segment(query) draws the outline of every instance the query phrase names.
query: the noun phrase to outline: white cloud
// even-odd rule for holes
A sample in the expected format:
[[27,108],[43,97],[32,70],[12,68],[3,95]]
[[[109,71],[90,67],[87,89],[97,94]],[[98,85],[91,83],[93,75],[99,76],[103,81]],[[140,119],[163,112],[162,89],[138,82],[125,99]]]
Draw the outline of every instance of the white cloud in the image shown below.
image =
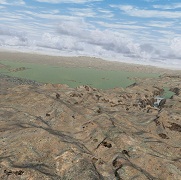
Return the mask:
[[176,28],[176,25],[174,21],[151,21],[144,24],[151,27],[166,28],[175,26]]
[[111,5],[111,7],[119,8],[120,9],[127,12],[128,11],[134,10],[134,7],[130,5],[121,5],[119,6]]
[[171,39],[170,47],[172,51],[175,56],[181,59],[181,37],[175,37],[172,41]]
[[70,14],[74,16],[87,17],[96,17],[97,14],[92,10],[94,9],[88,8],[83,8],[85,9],[77,8],[70,8],[68,9]]
[[86,3],[90,2],[103,1],[101,0],[35,0],[39,2],[50,3],[54,4],[63,3]]
[[0,0],[0,4],[7,4],[7,0]]
[[14,29],[10,30],[12,29],[2,28],[1,26],[0,31],[0,35],[4,35],[17,37],[21,39],[23,39],[25,37],[25,33],[24,32],[16,31],[12,30]]
[[141,29],[147,29],[147,27],[139,25],[135,25],[134,23],[136,22],[133,22],[133,24],[129,23],[127,24],[126,22],[122,23],[124,22],[118,23],[113,23],[99,22],[95,22],[98,24],[104,27],[114,29],[134,29],[132,30]]
[[16,31],[12,29],[12,30],[5,28],[0,28],[0,38],[1,46],[4,45],[15,46],[19,45],[17,46],[26,46],[28,43],[28,38],[27,38],[25,33],[23,32]]
[[[128,20],[122,19],[126,16],[119,16],[113,11],[114,9],[93,8],[95,5],[89,5],[84,9],[79,8],[77,6],[67,6],[63,11],[57,9],[51,8],[47,11],[44,7],[29,10],[25,5],[22,10],[19,7],[14,10],[9,6],[9,12],[7,5],[5,9],[2,9],[3,13],[1,13],[1,23],[4,27],[0,27],[0,46],[8,46],[12,49],[20,46],[21,49],[33,48],[35,51],[41,49],[48,53],[56,52],[61,55],[63,51],[68,55],[84,55],[93,56],[116,60],[124,61],[125,58],[129,58],[136,62],[151,64],[155,59],[159,60],[164,58],[164,62],[169,64],[170,59],[178,59],[174,62],[180,64],[181,53],[180,45],[181,43],[179,32],[180,23],[179,19],[164,19],[164,21],[157,19],[144,20],[140,23],[135,17],[133,21],[126,17]],[[121,14],[125,13],[131,16],[144,17],[162,17],[165,12],[164,17],[177,16],[181,14],[176,11],[165,11],[141,9],[128,5],[126,6],[118,6]],[[65,2],[75,2],[74,0],[69,0]],[[10,2],[0,0],[1,3]],[[12,3],[21,1],[11,1]],[[171,15],[167,13],[175,13]],[[93,17],[91,19],[85,17]],[[117,8],[117,6],[113,6],[112,7]]]
[[[181,39],[177,38],[170,42],[167,47],[164,47],[165,52],[162,50],[162,46],[159,47],[157,43],[159,41],[151,43],[148,38],[147,44],[142,42],[137,43],[128,35],[122,33],[116,32],[113,30],[101,30],[97,29],[91,25],[83,21],[63,21],[58,27],[58,35],[52,34],[45,34],[42,39],[43,43],[41,47],[44,47],[45,44],[49,46],[49,48],[56,49],[62,51],[66,51],[69,55],[69,53],[73,53],[76,55],[86,55],[100,57],[104,58],[124,61],[125,57],[127,58],[131,58],[133,62],[139,63],[140,60],[142,63],[155,65],[155,59],[160,66],[159,62],[160,63],[166,63],[168,66],[170,63],[170,59],[172,59],[172,63],[180,64],[181,52],[180,46],[181,42]],[[164,41],[164,46],[166,43]]]
[[142,1],[149,2],[155,2],[160,0],[144,0]]
[[[96,28],[92,25],[82,20],[63,20],[62,21],[57,28],[57,35],[55,32],[49,33],[45,31],[41,31],[42,35],[42,39],[35,39],[29,35],[14,29],[11,30],[7,28],[0,28],[0,46],[9,46],[13,47],[24,46],[25,49],[31,47],[33,47],[37,49],[42,48],[49,48],[49,51],[54,50],[61,52],[65,51],[69,54],[70,53],[74,53],[74,55],[87,55],[108,58],[115,57],[119,58],[124,56],[123,55],[130,57],[131,56],[141,56],[139,45],[135,43],[127,36],[123,34],[107,30],[102,31]],[[24,29],[23,25],[19,24],[18,26]]]
[[[127,56],[135,56],[139,57],[143,55],[140,51],[139,46],[138,44],[134,43],[132,39],[129,37],[121,33],[107,30],[101,30],[94,28],[88,28],[90,25],[84,22],[77,22],[65,21],[67,22],[62,22],[58,27],[58,33],[61,35],[69,37],[74,38],[80,43],[82,42],[90,46],[93,46],[98,47],[108,53],[113,52],[126,55]],[[85,50],[88,51],[88,48]]]
[[181,18],[181,11],[166,11],[156,10],[140,9],[136,7],[128,5],[121,5],[117,6],[115,5],[111,5],[111,7],[118,8],[126,14],[130,16],[145,18]]
[[0,4],[7,5],[25,5],[25,2],[22,0],[13,0],[15,1],[11,0],[0,0]]
[[[77,17],[65,15],[55,14],[57,13],[52,13],[52,11],[48,12],[48,11],[43,12],[45,13],[40,12],[40,13],[29,11],[18,11],[21,12],[24,14],[29,15],[35,18],[35,17],[38,18],[44,19],[47,20],[55,20],[56,22],[63,19],[65,20],[66,19],[72,20],[77,19]],[[51,23],[53,22],[48,21]]]
[[114,15],[115,14],[111,11],[107,9],[99,8],[93,8],[90,6],[86,6],[89,8],[68,8],[69,12],[69,14],[76,16],[88,17],[101,18],[106,18],[108,19],[113,17]]
[[158,9],[162,9],[166,10],[173,9],[181,8],[181,3],[173,3],[175,4],[167,5],[153,5],[154,8]]
[[[52,10],[48,10],[48,14],[59,14],[60,12],[60,10],[56,9]],[[47,14],[47,11],[43,10],[45,11],[41,11],[41,13]]]
[[[85,55],[99,57],[112,60],[125,61],[126,63],[128,58],[128,62],[148,64],[154,65],[165,66],[163,65],[171,66],[172,63],[176,68],[181,62],[181,49],[180,43],[181,45],[181,39],[176,38],[168,44],[167,51],[162,51],[160,46],[159,48],[157,44],[151,44],[150,42],[146,43],[136,43],[127,35],[112,31],[106,30],[102,31],[97,29],[88,30],[86,23],[74,22],[74,24],[63,22],[58,28],[58,35],[54,34],[46,33],[42,36],[42,39],[38,45],[39,46],[48,48],[53,49],[57,49],[60,53],[65,52],[70,55]],[[79,27],[76,25],[79,24]],[[76,27],[76,29],[73,28]]]
[[101,17],[106,18],[110,18],[114,17],[114,13],[111,11],[106,9],[100,8],[97,9],[100,14],[99,18],[101,15]]
[[42,41],[37,44],[42,47],[52,48],[50,49],[66,50],[67,52],[70,51],[76,52],[77,51],[82,51],[83,49],[80,45],[80,44],[77,40],[76,38],[63,36],[55,35],[48,33],[44,33],[42,36]]
[[[2,47],[6,46],[11,48],[26,49],[40,50],[49,53],[55,52],[60,54],[58,55],[85,55],[105,58],[107,59],[125,61],[129,58],[129,62],[150,64],[155,65],[155,59],[159,65],[164,62],[169,65],[171,58],[173,63],[179,65],[181,56],[181,38],[175,38],[168,44],[167,51],[162,52],[161,47],[159,47],[157,43],[153,44],[148,39],[147,43],[143,43],[143,41],[137,43],[128,35],[112,30],[100,30],[88,23],[82,20],[66,20],[61,21],[57,28],[57,33],[53,32],[46,32],[46,27],[45,30],[41,30],[42,35],[41,39],[36,38],[36,39],[29,35],[14,29],[10,30],[0,27],[0,46]],[[49,24],[45,24],[45,26],[49,26]],[[176,58],[177,60],[173,59]]]

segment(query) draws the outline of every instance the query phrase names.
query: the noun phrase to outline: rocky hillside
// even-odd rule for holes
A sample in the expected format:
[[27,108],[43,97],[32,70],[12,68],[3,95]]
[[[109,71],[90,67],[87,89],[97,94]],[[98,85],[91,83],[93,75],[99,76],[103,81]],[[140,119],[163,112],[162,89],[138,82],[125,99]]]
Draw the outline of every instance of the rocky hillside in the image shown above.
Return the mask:
[[[142,180],[151,179],[172,180],[181,180],[181,76],[164,75],[157,79],[149,79],[141,80],[137,79],[135,84],[125,89],[120,88],[103,91],[86,86],[81,86],[77,88],[73,89],[65,85],[54,85],[48,84],[44,85],[23,81],[12,81],[6,77],[1,78],[0,83],[0,179],[17,180],[28,180],[51,179],[56,180],[60,179],[65,180],[94,180],[98,179],[113,180],[129,180],[133,179]],[[154,97],[162,93],[165,85],[176,93],[169,99],[168,99],[157,108],[153,106],[154,102]]]

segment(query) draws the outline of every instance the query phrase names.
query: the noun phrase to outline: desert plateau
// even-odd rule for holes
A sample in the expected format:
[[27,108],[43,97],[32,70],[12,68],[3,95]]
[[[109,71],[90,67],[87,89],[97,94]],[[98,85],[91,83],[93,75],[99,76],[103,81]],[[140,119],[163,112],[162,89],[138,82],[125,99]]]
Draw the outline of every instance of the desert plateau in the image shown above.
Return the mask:
[[[1,53],[1,60],[19,62],[19,60],[28,62],[27,58],[36,61],[37,56],[41,56],[43,62],[37,61],[40,63],[49,63],[54,65],[59,62],[64,67],[86,67],[107,70],[112,70],[132,72],[149,72],[157,74],[158,76],[131,77],[134,83],[124,88],[120,87],[101,89],[86,84],[82,84],[76,87],[71,87],[65,84],[39,82],[35,80],[12,76],[2,72],[8,67],[1,63],[0,86],[0,179],[5,180],[38,180],[42,179],[53,180],[97,180],[101,179],[110,180],[154,180],[158,179],[163,180],[181,180],[181,75],[180,71],[161,69],[153,67],[134,65],[96,60],[97,64],[92,59],[88,59],[81,62],[81,58],[62,60],[59,61],[54,58],[50,61],[48,56],[21,54]],[[171,94],[163,99],[156,107],[154,98],[163,96],[165,89],[163,88],[167,88]],[[26,71],[26,68],[20,68],[16,67],[16,71]]]

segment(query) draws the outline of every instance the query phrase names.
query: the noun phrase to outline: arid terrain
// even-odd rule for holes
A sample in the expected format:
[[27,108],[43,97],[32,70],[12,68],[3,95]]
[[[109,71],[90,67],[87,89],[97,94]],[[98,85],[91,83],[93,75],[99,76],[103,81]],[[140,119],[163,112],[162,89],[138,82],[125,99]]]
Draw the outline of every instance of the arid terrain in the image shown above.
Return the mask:
[[[60,84],[43,84],[32,81],[0,75],[0,179],[5,180],[25,180],[29,179],[34,180],[45,179],[60,180],[94,180],[98,179],[113,180],[145,180],[147,179],[152,180],[156,179],[165,180],[177,180],[181,179],[181,76],[180,72],[157,70],[162,71],[162,75],[158,78],[150,78],[140,79],[135,77],[135,84],[126,88],[117,88],[106,90],[102,90],[83,85],[76,88],[71,88],[66,85]],[[154,98],[162,94],[165,85],[175,94],[171,98],[164,101],[157,107],[154,106]]]
[[87,67],[99,69],[108,70],[124,70],[132,72],[136,72],[157,73],[163,73],[167,72],[167,73],[171,74],[176,72],[181,73],[181,70],[175,70],[175,71],[167,69],[155,67],[153,66],[148,66],[137,64],[130,64],[122,62],[112,61],[103,60],[99,58],[82,56],[74,57],[53,56],[47,55],[29,53],[13,52],[5,51],[1,51],[0,49],[0,60],[4,60],[18,62],[24,62],[40,64],[44,64],[53,65],[55,66],[60,65],[66,67]]

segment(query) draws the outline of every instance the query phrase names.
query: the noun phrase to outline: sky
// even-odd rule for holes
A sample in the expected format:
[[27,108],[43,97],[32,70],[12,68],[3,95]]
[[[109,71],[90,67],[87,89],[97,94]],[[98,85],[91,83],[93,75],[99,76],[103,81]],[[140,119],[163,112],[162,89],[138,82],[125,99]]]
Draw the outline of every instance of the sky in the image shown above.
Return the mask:
[[181,69],[181,0],[0,0],[0,50],[6,49],[16,51],[38,52],[52,55],[75,56],[84,56],[99,57],[108,60],[151,65]]

